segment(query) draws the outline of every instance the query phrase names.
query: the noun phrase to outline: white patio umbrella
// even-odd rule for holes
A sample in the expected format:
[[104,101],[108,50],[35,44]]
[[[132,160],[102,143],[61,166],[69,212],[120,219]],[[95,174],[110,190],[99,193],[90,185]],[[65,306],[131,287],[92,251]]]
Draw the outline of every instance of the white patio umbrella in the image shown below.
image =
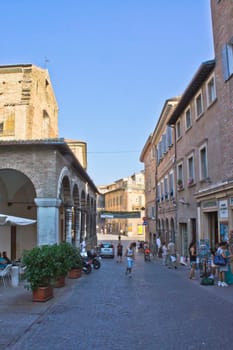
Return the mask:
[[29,219],[20,217],[13,216],[2,214],[0,214],[0,225],[4,225],[8,224],[13,225],[19,225],[23,226],[26,225],[30,225],[36,223],[36,220]]

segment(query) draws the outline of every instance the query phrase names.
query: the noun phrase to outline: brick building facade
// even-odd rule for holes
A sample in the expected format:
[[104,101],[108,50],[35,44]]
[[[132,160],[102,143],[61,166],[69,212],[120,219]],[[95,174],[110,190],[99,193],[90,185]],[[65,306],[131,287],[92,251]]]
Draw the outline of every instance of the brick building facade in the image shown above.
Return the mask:
[[[181,97],[176,107],[171,114],[167,124],[172,125],[174,132],[174,172],[175,176],[174,199],[176,213],[175,228],[175,239],[178,250],[181,255],[188,255],[188,244],[193,240],[199,242],[204,239],[212,248],[219,240],[229,240],[233,225],[233,158],[232,143],[233,119],[233,2],[229,0],[211,0],[211,5],[215,58],[202,63]],[[163,159],[164,167],[169,167],[170,157],[164,153]],[[153,145],[159,154],[159,139],[154,139]],[[160,196],[161,190],[157,188],[155,202]],[[159,133],[159,124],[154,132]],[[157,229],[160,229],[159,221],[157,220]],[[156,173],[158,173],[159,162],[156,168]],[[168,215],[168,211],[165,207],[165,214]],[[156,214],[159,215],[159,207]]]
[[58,109],[47,71],[31,65],[0,66],[0,69],[0,213],[10,215],[34,219],[38,221],[36,225],[24,226],[1,226],[0,248],[6,250],[12,259],[19,258],[24,249],[29,249],[36,245],[58,243],[65,240],[79,246],[80,242],[85,239],[88,246],[93,247],[96,243],[96,195],[98,191],[95,185],[86,172],[86,144],[78,141],[66,141],[58,137],[58,118],[57,113]]

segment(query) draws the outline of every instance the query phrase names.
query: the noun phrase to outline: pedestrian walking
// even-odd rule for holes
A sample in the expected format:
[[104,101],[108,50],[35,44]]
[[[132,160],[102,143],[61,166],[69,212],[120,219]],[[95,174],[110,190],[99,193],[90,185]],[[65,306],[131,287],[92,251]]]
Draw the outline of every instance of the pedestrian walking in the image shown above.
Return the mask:
[[189,246],[189,250],[190,264],[190,272],[189,277],[190,279],[194,279],[195,277],[196,261],[197,256],[196,255],[196,244],[195,242],[191,242]]
[[218,286],[225,287],[229,286],[228,285],[226,282],[226,273],[228,270],[228,260],[230,256],[227,256],[227,243],[225,242],[221,242],[218,249],[216,254],[221,255],[222,255],[223,258],[226,259],[226,265],[222,266],[219,266],[219,277]]
[[175,267],[173,268],[177,269],[177,263],[176,252],[175,243],[171,240],[173,239],[170,239],[168,245],[168,268],[170,268]]
[[132,272],[133,262],[135,258],[134,246],[132,242],[129,247],[126,250],[125,256],[127,257],[127,265],[125,274],[127,275],[128,273],[129,277],[132,277]]
[[167,258],[168,250],[165,240],[162,244],[162,263],[165,267],[167,264]]
[[122,261],[123,250],[123,246],[121,242],[122,241],[119,241],[117,247],[117,263],[121,263]]
[[156,254],[159,258],[159,254],[161,246],[161,240],[159,234],[156,239]]

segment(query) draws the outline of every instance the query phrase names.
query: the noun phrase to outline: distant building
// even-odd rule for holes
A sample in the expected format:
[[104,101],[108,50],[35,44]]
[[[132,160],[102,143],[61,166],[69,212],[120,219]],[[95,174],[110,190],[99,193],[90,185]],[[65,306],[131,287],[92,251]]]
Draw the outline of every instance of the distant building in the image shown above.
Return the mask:
[[[145,225],[143,225],[143,217],[145,217],[145,198],[144,191],[145,187],[144,182],[144,172],[139,172],[128,177],[118,180],[111,184],[104,186],[98,188],[99,192],[103,195],[105,207],[103,211],[99,211],[99,215],[102,220],[102,224],[101,227],[104,226],[104,233],[123,234],[130,236],[137,235],[144,238],[145,230]],[[116,213],[116,217],[114,217],[114,213]]]

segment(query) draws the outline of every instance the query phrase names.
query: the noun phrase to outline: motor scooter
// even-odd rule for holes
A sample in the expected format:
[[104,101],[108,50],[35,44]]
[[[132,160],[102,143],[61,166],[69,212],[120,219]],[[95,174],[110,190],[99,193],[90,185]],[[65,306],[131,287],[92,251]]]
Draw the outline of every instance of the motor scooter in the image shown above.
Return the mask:
[[100,261],[101,257],[98,256],[97,253],[90,250],[88,250],[87,253],[87,257],[89,258],[89,262],[93,267],[95,269],[99,269],[101,267],[101,263]]
[[92,270],[92,267],[90,261],[89,263],[89,259],[87,259],[84,257],[82,257],[82,265],[83,263],[82,267],[82,271],[86,274],[90,274]]

